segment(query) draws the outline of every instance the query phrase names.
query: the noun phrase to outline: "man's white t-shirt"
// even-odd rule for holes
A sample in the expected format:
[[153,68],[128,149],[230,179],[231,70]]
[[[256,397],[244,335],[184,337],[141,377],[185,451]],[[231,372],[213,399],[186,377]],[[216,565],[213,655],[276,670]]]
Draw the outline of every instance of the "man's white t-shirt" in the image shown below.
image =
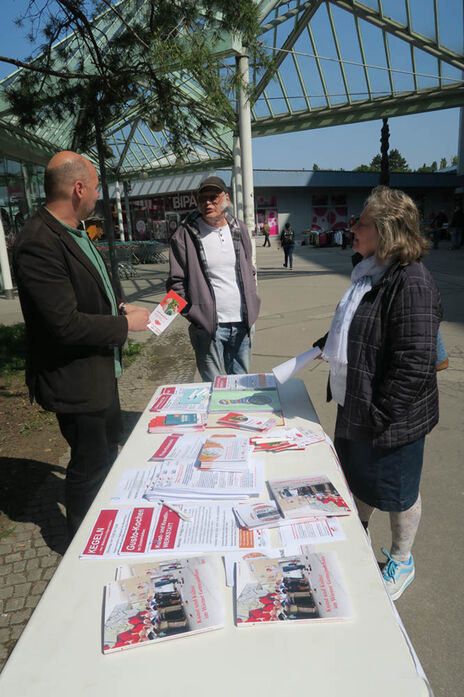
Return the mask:
[[238,322],[242,320],[241,305],[241,296],[236,273],[236,259],[229,225],[218,227],[211,227],[199,216],[198,221],[201,239],[205,253],[216,302],[217,319],[218,323],[233,322]]

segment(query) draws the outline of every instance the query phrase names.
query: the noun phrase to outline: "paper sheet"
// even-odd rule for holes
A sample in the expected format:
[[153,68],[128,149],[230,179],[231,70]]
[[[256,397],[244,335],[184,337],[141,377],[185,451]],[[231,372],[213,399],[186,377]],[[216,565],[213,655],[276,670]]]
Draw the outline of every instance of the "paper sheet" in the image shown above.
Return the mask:
[[282,384],[298,373],[309,363],[320,355],[321,355],[321,350],[317,347],[314,348],[299,355],[275,367],[272,371],[277,381]]

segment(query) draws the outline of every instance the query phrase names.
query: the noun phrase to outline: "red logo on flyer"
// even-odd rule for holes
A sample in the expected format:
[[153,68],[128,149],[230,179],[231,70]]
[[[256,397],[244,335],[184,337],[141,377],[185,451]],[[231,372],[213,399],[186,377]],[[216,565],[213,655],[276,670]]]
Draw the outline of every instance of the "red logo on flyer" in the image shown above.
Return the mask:
[[170,549],[174,549],[178,529],[180,522],[179,516],[174,512],[163,506],[158,521],[151,545],[151,550]]
[[163,441],[161,445],[151,458],[155,459],[163,459],[168,456],[168,455],[181,437],[182,436],[174,434],[169,436]]
[[153,508],[135,508],[132,513],[126,535],[120,553],[137,554],[143,554],[146,550],[149,531],[153,516]]
[[102,510],[99,515],[85,548],[83,554],[90,555],[100,556],[104,554],[105,548],[116,518],[118,511],[113,509],[111,510]]

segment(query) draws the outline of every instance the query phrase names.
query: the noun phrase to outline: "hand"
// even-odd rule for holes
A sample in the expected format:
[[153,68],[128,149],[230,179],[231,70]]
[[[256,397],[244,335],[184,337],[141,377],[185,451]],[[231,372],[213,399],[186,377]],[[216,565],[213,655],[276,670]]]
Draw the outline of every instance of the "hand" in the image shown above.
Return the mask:
[[143,331],[147,330],[147,326],[149,322],[149,318],[150,314],[147,309],[139,306],[128,304],[125,309],[126,313],[126,317],[128,324],[128,331]]

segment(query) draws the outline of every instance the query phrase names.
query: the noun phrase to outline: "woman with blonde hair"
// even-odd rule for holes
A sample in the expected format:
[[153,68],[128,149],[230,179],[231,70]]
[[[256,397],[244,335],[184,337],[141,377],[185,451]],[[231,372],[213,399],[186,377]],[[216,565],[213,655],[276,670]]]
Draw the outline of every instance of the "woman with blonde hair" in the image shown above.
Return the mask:
[[338,406],[335,434],[335,444],[346,478],[355,498],[360,518],[366,529],[374,507],[390,513],[392,540],[390,552],[381,549],[388,559],[382,574],[391,599],[396,600],[413,580],[415,571],[411,549],[420,520],[421,504],[419,489],[425,437],[438,422],[438,395],[435,365],[438,329],[441,316],[440,297],[434,281],[421,260],[428,246],[419,230],[419,214],[415,203],[404,192],[381,186],[373,190],[358,221],[352,228],[354,235],[353,250],[363,256],[352,272],[352,284],[339,303],[321,356],[330,363],[329,389]]

